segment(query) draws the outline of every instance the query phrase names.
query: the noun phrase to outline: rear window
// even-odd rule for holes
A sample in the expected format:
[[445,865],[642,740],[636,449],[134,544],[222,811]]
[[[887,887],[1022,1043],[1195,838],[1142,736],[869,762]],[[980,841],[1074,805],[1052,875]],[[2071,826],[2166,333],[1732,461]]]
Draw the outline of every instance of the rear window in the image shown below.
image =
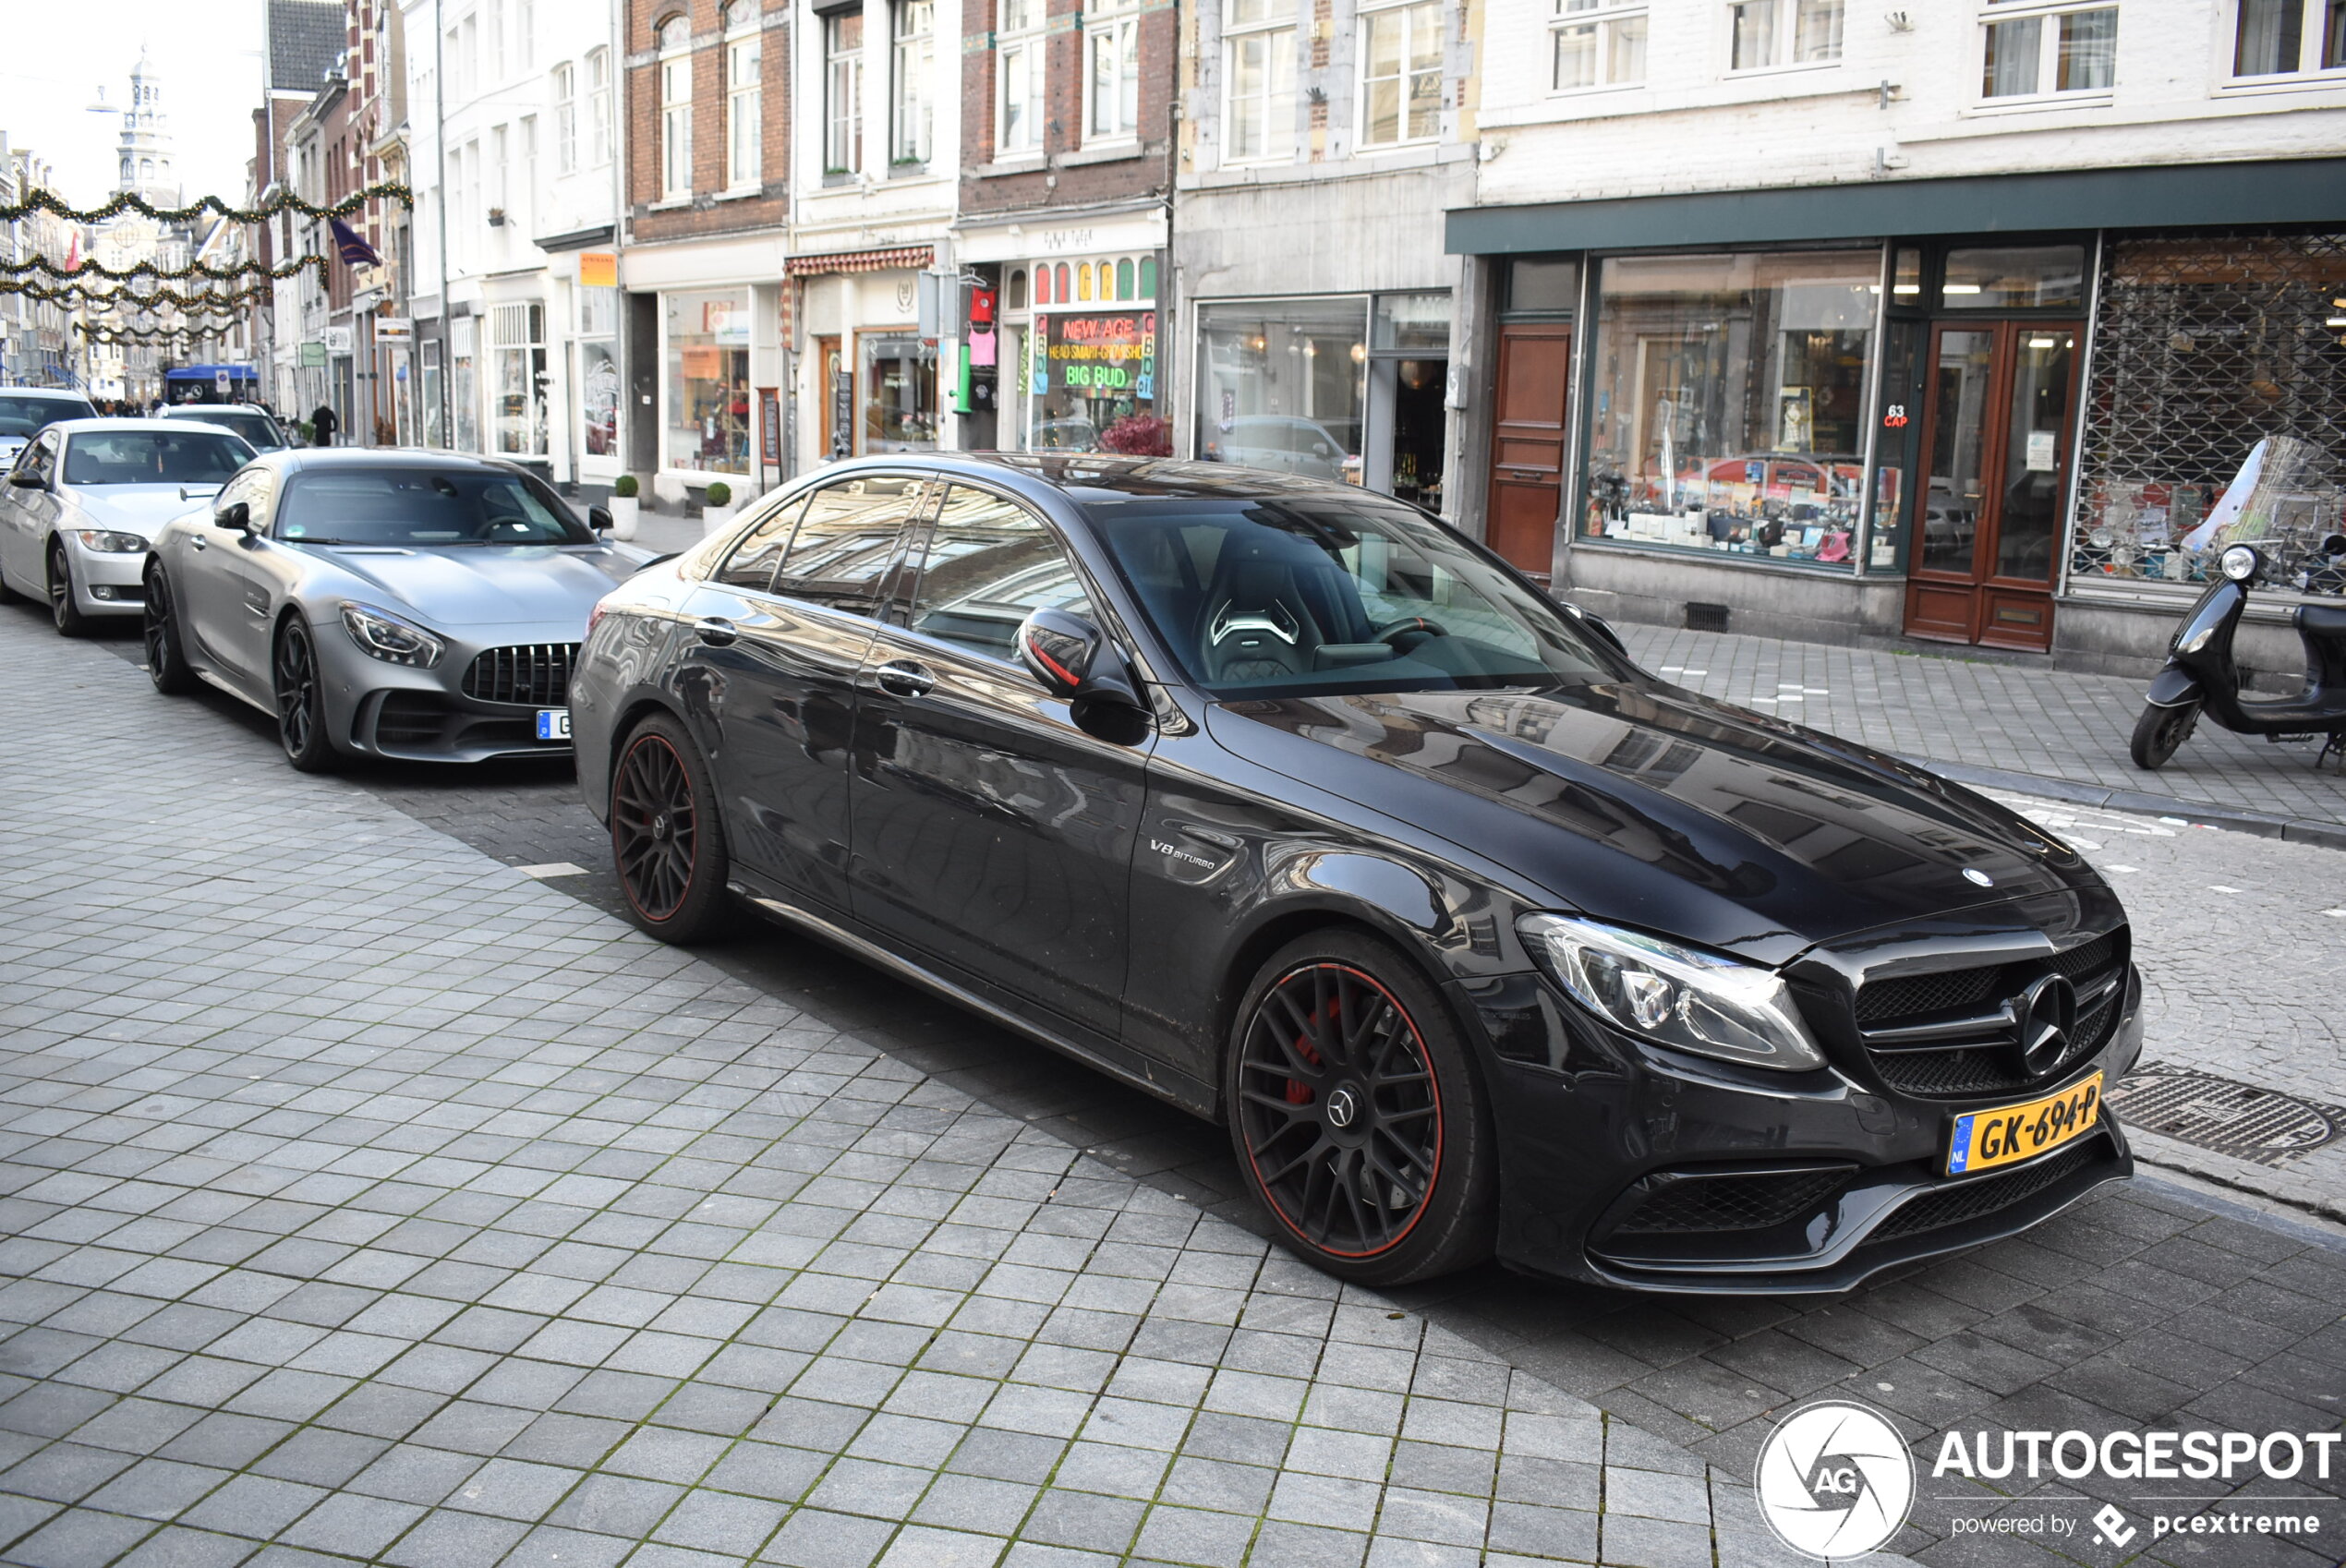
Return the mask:
[[184,411],[173,411],[167,416],[176,420],[197,421],[215,425],[234,432],[258,450],[272,450],[284,445],[284,438],[272,420],[263,415],[244,411],[216,410],[199,411],[191,409]]
[[68,439],[62,472],[63,482],[71,486],[152,484],[221,484],[253,457],[252,450],[238,438],[201,429],[176,430],[142,429],[81,431]]
[[95,417],[95,410],[86,400],[69,397],[35,397],[0,392],[0,435],[30,436],[51,423],[63,420]]
[[355,468],[295,474],[286,484],[275,532],[289,543],[394,546],[548,546],[593,543],[593,536],[549,492],[543,493],[518,476],[495,471]]

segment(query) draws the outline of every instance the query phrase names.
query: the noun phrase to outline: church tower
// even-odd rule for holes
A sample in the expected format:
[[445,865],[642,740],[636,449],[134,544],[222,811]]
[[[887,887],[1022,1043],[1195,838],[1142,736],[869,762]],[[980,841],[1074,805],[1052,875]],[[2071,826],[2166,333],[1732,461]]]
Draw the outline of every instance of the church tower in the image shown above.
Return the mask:
[[176,206],[181,200],[180,185],[175,171],[167,119],[162,104],[161,75],[143,48],[131,75],[131,103],[124,112],[119,142],[117,191],[135,192],[157,206]]

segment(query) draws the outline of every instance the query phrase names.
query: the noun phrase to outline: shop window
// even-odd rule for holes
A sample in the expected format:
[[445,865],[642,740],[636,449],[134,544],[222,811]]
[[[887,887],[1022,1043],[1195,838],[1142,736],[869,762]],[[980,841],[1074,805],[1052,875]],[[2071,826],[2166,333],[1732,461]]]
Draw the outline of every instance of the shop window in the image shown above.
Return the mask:
[[862,171],[862,51],[863,16],[859,10],[830,15],[823,18],[825,73],[825,116],[824,171],[827,175],[849,175]]
[[2085,250],[2082,245],[2032,247],[1961,248],[1948,252],[1942,291],[1944,307],[1949,309],[2081,309],[2084,303]]
[[997,42],[998,96],[996,111],[996,157],[1010,157],[1041,152],[1045,115],[1046,52],[1043,27],[1045,17],[1044,0],[999,0]]
[[933,115],[931,97],[934,52],[934,0],[896,0],[891,8],[892,39],[890,63],[891,118],[891,167],[925,167],[930,155]]
[[490,316],[492,352],[493,452],[507,455],[539,456],[546,452],[546,419],[544,399],[547,368],[543,306],[535,302],[495,306]]
[[1895,302],[1909,305],[1919,305],[1922,289],[1920,248],[1912,247],[1901,247],[1895,250],[1893,271],[1893,296]]
[[575,373],[582,448],[588,456],[618,457],[618,428],[621,392],[616,348],[618,290],[614,287],[582,285],[574,292],[577,304],[577,365]]
[[1845,0],[1734,0],[1730,6],[1731,69],[1740,71],[1839,61],[1843,56]]
[[1036,365],[1030,380],[1035,423],[1032,445],[1038,450],[1107,450],[1130,455],[1171,455],[1170,427],[1156,412],[1156,314],[1152,308],[1121,311],[1058,311],[1039,317],[1035,326]]
[[1117,298],[1120,301],[1131,301],[1134,296],[1134,265],[1129,258],[1117,262]]
[[[2333,319],[2345,315],[2346,234],[2199,231],[2186,234],[2111,236],[2106,243],[2080,448],[2078,515],[2070,546],[2070,584],[2201,583],[2214,571],[2213,551],[2184,551],[2180,543],[2215,503],[2260,438],[2295,436],[2332,454],[2346,453],[2346,359]],[[2328,558],[2300,552],[2346,525],[2335,491],[2311,501],[2330,509],[2326,525],[2295,532],[2276,565],[2279,583],[2304,593],[2333,597],[2346,591],[2346,573]]]
[[2118,14],[2116,7],[2100,6],[1983,22],[1982,97],[1988,99],[2108,91],[2113,87]]
[[1589,536],[1845,567],[1864,501],[1865,386],[1873,343],[1882,253],[1866,250],[1618,259],[1600,270],[1584,532]]
[[732,190],[757,189],[762,179],[762,38],[756,0],[735,0],[726,12],[726,60],[727,187]]
[[2231,74],[2242,78],[2346,69],[2346,0],[2239,0]]
[[1357,296],[1201,305],[1198,308],[1196,455],[1202,459],[1328,479],[1360,482],[1361,472],[1368,302]]
[[1429,139],[1438,134],[1442,97],[1443,37],[1441,4],[1434,0],[1364,11],[1360,18],[1360,100],[1359,145],[1366,149]]
[[1034,280],[1035,304],[1046,305],[1053,303],[1052,268],[1047,265],[1040,265],[1035,269]]
[[670,18],[659,27],[659,61],[661,187],[663,200],[688,200],[692,192],[692,66],[689,22],[682,15]]
[[1154,258],[1143,258],[1138,265],[1138,296],[1144,300],[1155,300],[1157,293],[1157,265]]
[[1130,140],[1138,135],[1138,0],[1085,0],[1083,33],[1085,57],[1083,140],[1087,143]]
[[864,390],[863,452],[873,453],[935,450],[937,414],[936,345],[918,337],[868,333],[861,338]]
[[1242,163],[1292,159],[1295,143],[1295,81],[1297,38],[1293,0],[1227,0],[1224,15],[1227,95],[1224,107],[1225,163]]
[[1024,269],[1013,269],[1010,274],[1007,284],[1005,308],[1013,311],[1022,310],[1028,308],[1028,276]]
[[1063,304],[1070,299],[1070,271],[1068,263],[1058,263],[1055,269],[1053,296],[1058,302]]
[[1646,73],[1648,18],[1643,0],[1553,0],[1552,41],[1553,61],[1551,90],[1558,92],[1643,83]]
[[1509,312],[1553,314],[1569,312],[1577,308],[1579,288],[1579,266],[1576,260],[1543,258],[1517,258],[1508,262],[1506,308]]
[[667,390],[665,463],[671,467],[701,472],[747,474],[751,397],[748,380],[750,319],[746,290],[673,294],[665,296]]

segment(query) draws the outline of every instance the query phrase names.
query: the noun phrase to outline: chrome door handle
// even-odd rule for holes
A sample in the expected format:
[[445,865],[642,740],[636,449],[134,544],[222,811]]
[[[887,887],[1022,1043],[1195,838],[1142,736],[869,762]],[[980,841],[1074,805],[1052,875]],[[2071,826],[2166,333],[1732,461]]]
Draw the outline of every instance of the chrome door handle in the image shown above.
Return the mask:
[[191,536],[190,540],[191,548],[196,550],[200,551],[209,548],[206,539],[200,535]]
[[695,623],[695,633],[703,644],[714,646],[727,646],[737,641],[738,633],[734,623],[725,618],[712,615],[700,618]]
[[900,696],[917,697],[925,695],[932,690],[936,682],[935,674],[922,665],[908,660],[893,660],[879,666],[875,678],[877,684],[884,690]]

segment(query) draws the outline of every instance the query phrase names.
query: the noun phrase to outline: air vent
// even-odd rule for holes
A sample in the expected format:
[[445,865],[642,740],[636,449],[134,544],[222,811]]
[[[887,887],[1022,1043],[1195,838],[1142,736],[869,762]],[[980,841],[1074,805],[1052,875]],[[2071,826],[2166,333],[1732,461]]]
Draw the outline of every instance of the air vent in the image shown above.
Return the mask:
[[1723,633],[1728,630],[1730,610],[1727,605],[1689,601],[1685,604],[1685,628],[1691,631]]

